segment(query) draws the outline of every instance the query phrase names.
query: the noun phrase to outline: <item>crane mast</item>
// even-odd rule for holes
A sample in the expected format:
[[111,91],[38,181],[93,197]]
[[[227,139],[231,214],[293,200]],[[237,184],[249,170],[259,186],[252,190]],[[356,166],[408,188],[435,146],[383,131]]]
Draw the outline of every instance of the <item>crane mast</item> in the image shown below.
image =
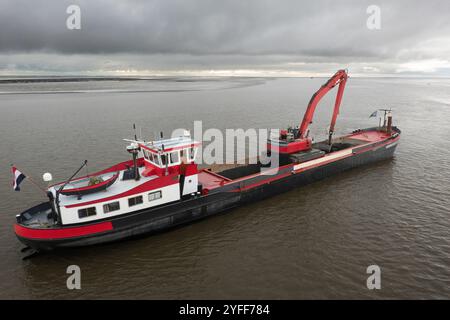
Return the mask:
[[329,135],[329,143],[331,143],[331,139],[334,132],[334,129],[340,106],[342,99],[343,94],[348,76],[346,70],[339,70],[323,85],[321,87],[311,98],[304,116],[299,128],[298,138],[302,139],[306,138],[308,128],[312,121],[313,116],[316,108],[321,99],[332,89],[339,84],[335,102],[333,114],[330,126]]

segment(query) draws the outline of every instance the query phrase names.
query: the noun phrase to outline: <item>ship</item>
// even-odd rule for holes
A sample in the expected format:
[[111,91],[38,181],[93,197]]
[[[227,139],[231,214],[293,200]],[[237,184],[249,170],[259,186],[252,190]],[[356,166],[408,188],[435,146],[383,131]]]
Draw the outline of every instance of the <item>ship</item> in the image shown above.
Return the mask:
[[[234,208],[279,194],[347,170],[393,157],[401,132],[393,123],[392,110],[384,109],[384,120],[374,127],[356,130],[339,137],[334,137],[335,125],[348,76],[346,70],[339,70],[312,96],[300,125],[279,131],[279,136],[267,138],[267,149],[270,154],[278,156],[279,164],[268,175],[267,165],[260,162],[230,167],[223,166],[217,171],[211,167],[201,168],[195,161],[201,142],[193,139],[187,131],[179,136],[146,141],[136,137],[130,140],[126,150],[131,155],[130,159],[84,177],[74,178],[80,169],[69,179],[46,188],[47,200],[17,215],[14,230],[18,239],[29,249],[39,252],[62,248],[87,246],[119,241],[160,232],[229,211]],[[316,142],[309,135],[309,129],[316,107],[324,95],[338,85],[331,123],[327,139]]]

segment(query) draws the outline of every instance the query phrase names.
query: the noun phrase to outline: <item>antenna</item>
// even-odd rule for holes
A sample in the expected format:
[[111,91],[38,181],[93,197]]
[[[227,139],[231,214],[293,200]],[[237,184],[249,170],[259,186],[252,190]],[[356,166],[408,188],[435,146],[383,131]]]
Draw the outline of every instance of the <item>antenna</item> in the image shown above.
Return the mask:
[[137,138],[136,131],[136,127],[134,122],[133,124],[134,135],[136,142],[138,140]]
[[164,154],[165,162],[165,174],[167,177],[168,173],[168,167],[169,155],[166,153],[165,152],[164,144],[162,144],[162,150]]

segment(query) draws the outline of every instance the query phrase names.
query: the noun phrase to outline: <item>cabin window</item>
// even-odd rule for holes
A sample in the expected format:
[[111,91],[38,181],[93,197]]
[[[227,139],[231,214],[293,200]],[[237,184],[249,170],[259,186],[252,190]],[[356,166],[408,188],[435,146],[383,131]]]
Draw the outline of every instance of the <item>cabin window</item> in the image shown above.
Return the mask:
[[182,157],[184,157],[188,162],[189,160],[189,149],[184,149],[182,153]]
[[172,152],[168,155],[170,155],[170,163],[173,164],[178,164],[180,161],[179,151],[174,151],[176,152]]
[[129,198],[128,201],[128,203],[129,207],[141,204],[143,203],[143,198],[142,196],[138,196],[138,197]]
[[165,166],[167,162],[167,158],[166,154],[162,154],[161,156],[160,154],[161,160],[161,162],[163,166]]
[[161,198],[162,196],[162,191],[160,190],[161,191],[153,192],[148,194],[148,199],[149,201],[153,201]]
[[78,210],[78,214],[79,218],[83,218],[96,215],[96,207],[88,207],[90,208],[86,208],[80,209]]
[[194,161],[195,159],[196,153],[196,149],[192,147],[192,148],[187,149],[188,151],[188,158],[190,161]]
[[108,212],[116,211],[120,209],[120,205],[119,201],[115,201],[117,202],[114,202],[103,205],[103,209],[104,213],[110,213]]
[[154,154],[153,157],[154,155],[154,163],[158,166],[160,166],[160,160],[159,155]]

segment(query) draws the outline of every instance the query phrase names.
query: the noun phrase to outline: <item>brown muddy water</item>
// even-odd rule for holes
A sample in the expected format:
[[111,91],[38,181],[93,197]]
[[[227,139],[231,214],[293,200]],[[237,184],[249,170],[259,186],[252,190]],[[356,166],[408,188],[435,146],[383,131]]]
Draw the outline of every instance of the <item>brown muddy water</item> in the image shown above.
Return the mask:
[[[300,121],[310,97],[326,79],[279,78],[177,79],[168,78],[133,81],[103,81],[0,83],[0,298],[13,299],[60,298],[64,299],[133,298],[231,299],[388,298],[450,298],[450,79],[349,79],[337,127],[337,135],[359,128],[378,125],[378,120],[368,116],[378,107],[394,108],[394,122],[404,131],[394,159],[353,170],[266,200],[233,210],[227,213],[157,235],[124,242],[46,254],[22,262],[21,244],[16,240],[12,227],[17,213],[45,199],[27,180],[23,183],[21,192],[12,192],[9,164],[13,162],[40,182],[43,172],[51,172],[56,180],[67,178],[85,159],[89,159],[89,170],[100,169],[128,158],[122,138],[132,137],[132,122],[141,127],[144,136],[163,130],[167,133],[176,128],[192,127],[194,120],[203,120],[203,128],[282,128]],[[332,111],[333,92],[318,108],[312,130],[316,137],[324,137]],[[66,268],[73,263],[81,267],[81,290],[68,291]],[[381,290],[368,290],[366,268],[374,263],[381,268]]]

